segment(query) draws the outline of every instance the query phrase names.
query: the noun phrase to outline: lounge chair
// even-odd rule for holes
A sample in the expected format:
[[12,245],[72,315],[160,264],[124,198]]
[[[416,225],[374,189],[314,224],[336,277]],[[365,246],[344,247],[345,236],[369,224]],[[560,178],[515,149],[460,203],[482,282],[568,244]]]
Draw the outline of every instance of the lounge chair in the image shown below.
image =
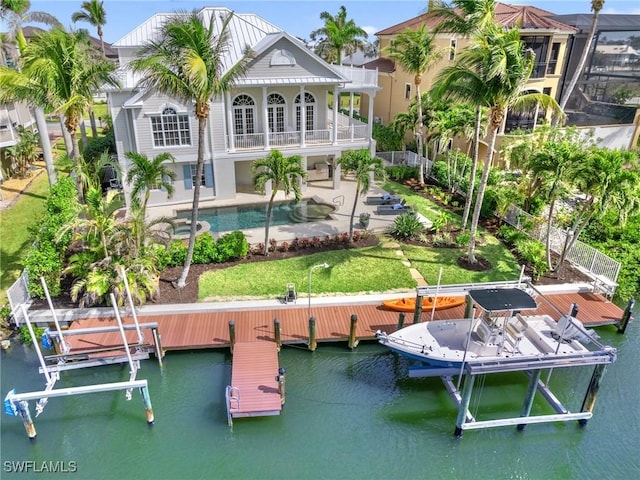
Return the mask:
[[368,196],[366,199],[366,203],[370,205],[392,205],[400,202],[400,196],[396,195],[384,194],[386,195],[374,196]]
[[376,212],[379,215],[397,215],[403,213],[414,211],[413,206],[406,205],[406,201],[404,199],[401,203],[397,203],[392,205],[378,205]]

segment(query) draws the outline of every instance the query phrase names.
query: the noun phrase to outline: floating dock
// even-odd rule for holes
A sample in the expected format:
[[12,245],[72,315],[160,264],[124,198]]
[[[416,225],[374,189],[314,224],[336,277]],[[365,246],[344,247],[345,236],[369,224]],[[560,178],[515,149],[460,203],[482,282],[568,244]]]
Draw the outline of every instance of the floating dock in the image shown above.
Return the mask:
[[233,355],[231,385],[227,387],[226,396],[229,424],[232,425],[232,418],[280,415],[284,401],[284,370],[279,368],[277,345],[272,342],[262,341],[260,342],[246,342],[236,343],[233,349]]

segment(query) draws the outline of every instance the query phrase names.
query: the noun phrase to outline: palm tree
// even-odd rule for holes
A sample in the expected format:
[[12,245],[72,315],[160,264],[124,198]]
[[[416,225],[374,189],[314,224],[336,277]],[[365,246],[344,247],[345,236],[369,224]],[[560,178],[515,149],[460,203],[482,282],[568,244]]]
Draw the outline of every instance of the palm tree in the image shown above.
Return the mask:
[[480,33],[474,34],[474,42],[469,47],[459,54],[456,64],[445,68],[438,74],[432,90],[435,97],[461,101],[488,108],[488,129],[489,145],[476,198],[470,232],[470,240],[468,254],[468,262],[474,265],[477,261],[474,254],[477,228],[494,151],[496,138],[508,109],[525,110],[539,104],[545,109],[552,109],[561,114],[556,101],[547,95],[538,93],[522,93],[532,71],[534,59],[532,52],[525,53],[518,28],[504,31],[499,26],[489,26]]
[[349,242],[353,242],[354,218],[360,194],[365,194],[369,189],[372,175],[384,178],[385,174],[381,158],[371,157],[371,152],[367,149],[361,149],[359,150],[348,150],[338,159],[338,163],[342,166],[344,173],[350,172],[354,174],[356,179],[356,192],[350,218],[349,238]]
[[334,16],[324,10],[320,15],[320,19],[324,21],[324,26],[310,33],[310,37],[312,41],[318,41],[315,51],[319,55],[328,61],[336,61],[337,64],[342,65],[342,54],[350,55],[359,50],[365,51],[366,47],[365,41],[369,36],[362,28],[358,27],[352,19],[347,20],[347,12],[345,6],[340,6],[338,13]]
[[230,90],[237,79],[244,74],[252,56],[249,51],[233,66],[225,66],[224,62],[230,43],[230,36],[228,26],[232,18],[232,12],[223,20],[221,29],[217,37],[214,30],[216,23],[214,18],[210,18],[208,28],[201,20],[196,10],[189,14],[177,14],[171,18],[161,27],[156,40],[151,41],[140,50],[140,57],[130,63],[132,70],[144,74],[138,85],[194,104],[194,113],[198,121],[198,149],[192,208],[191,225],[187,254],[182,272],[175,285],[180,289],[185,286],[193,254],[196,232],[201,180],[204,169],[204,156],[207,120],[210,112],[210,100]]
[[[158,155],[151,160],[144,154],[133,152],[128,152],[124,155],[132,162],[132,166],[129,168],[126,181],[128,185],[133,185],[131,193],[132,204],[139,209],[145,214],[151,190],[155,188],[160,188],[166,191],[168,198],[172,197],[174,190],[173,183],[176,178],[176,174],[165,162],[175,163],[175,157],[167,152],[162,153]],[[144,196],[141,203],[140,197],[144,192]]]
[[416,102],[418,106],[418,123],[417,134],[418,154],[421,160],[420,165],[420,182],[424,183],[425,166],[422,160],[424,154],[423,147],[423,109],[421,99],[420,87],[423,73],[443,56],[443,51],[436,51],[434,35],[426,29],[424,24],[418,30],[407,29],[396,36],[385,50],[387,55],[398,62],[404,70],[413,75],[416,94]]
[[[30,41],[22,56],[22,71],[19,72],[5,67],[0,67],[0,100],[21,100],[40,107],[49,112],[63,113],[65,118],[65,127],[71,138],[71,155],[73,162],[77,165],[80,155],[76,132],[83,116],[92,103],[93,94],[105,84],[117,87],[118,82],[114,74],[115,64],[101,57],[93,55],[85,34],[78,32],[67,32],[60,28],[55,28],[37,36]],[[82,194],[82,186],[78,180],[78,193]]]
[[269,248],[269,230],[274,199],[278,191],[282,190],[286,196],[293,194],[295,203],[299,202],[302,197],[302,193],[300,187],[300,182],[307,178],[306,170],[302,165],[302,158],[298,155],[284,157],[279,150],[272,150],[266,157],[257,160],[252,163],[253,180],[256,187],[263,195],[266,193],[267,185],[270,185],[271,193],[266,213],[265,228],[264,256],[268,256]]
[[[480,32],[488,26],[495,24],[495,0],[453,0],[450,5],[437,6],[431,11],[443,20],[436,28],[437,33],[457,33],[467,36]],[[476,116],[473,140],[473,153],[470,174],[470,179],[467,189],[462,221],[462,228],[466,229],[474,192],[479,152],[479,143],[483,128],[482,123],[482,106],[478,105],[476,109]]]
[[106,12],[103,5],[104,2],[99,0],[87,0],[82,2],[80,10],[72,14],[72,22],[84,21],[97,28],[97,34],[100,40],[101,44],[102,55],[105,56],[103,36],[103,27],[106,23]]
[[61,24],[56,17],[46,12],[33,11],[29,11],[30,7],[30,1],[25,1],[14,1],[7,9],[5,15],[9,39],[15,41],[18,47],[18,51],[22,54],[27,44],[22,28],[22,26],[28,23],[38,23],[61,28]]
[[591,45],[597,29],[598,17],[600,12],[604,6],[605,0],[591,0],[591,9],[593,12],[593,16],[592,25],[586,40],[586,42],[579,61],[578,64],[568,85],[564,91],[559,104],[561,109],[564,110],[573,91],[578,81],[581,76],[585,66],[587,58],[591,50]]
[[[584,194],[585,198],[581,201],[571,229],[574,233],[573,237],[568,246],[566,252],[570,251],[574,243],[592,219],[602,216],[610,209],[618,214],[618,221],[621,225],[625,224],[629,214],[640,211],[640,159],[636,152],[593,147],[582,163],[574,172],[574,181],[579,190]],[[560,264],[565,259],[561,257]]]

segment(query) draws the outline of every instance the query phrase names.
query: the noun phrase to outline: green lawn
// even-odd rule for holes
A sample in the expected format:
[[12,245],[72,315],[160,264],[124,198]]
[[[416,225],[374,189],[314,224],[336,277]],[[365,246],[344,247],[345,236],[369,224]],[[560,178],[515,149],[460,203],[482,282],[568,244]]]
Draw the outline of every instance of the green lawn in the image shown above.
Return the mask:
[[0,230],[1,234],[0,249],[0,305],[6,304],[6,290],[19,276],[22,270],[21,260],[25,257],[27,250],[31,248],[32,238],[28,230],[30,226],[37,222],[44,209],[45,200],[49,189],[48,178],[45,171],[34,180],[11,208],[0,211]]
[[312,282],[314,293],[366,293],[415,288],[415,282],[411,277],[407,268],[403,265],[393,249],[380,246],[325,252],[294,258],[270,262],[260,262],[244,264],[221,270],[207,272],[201,275],[199,285],[199,299],[203,301],[212,296],[223,297],[239,297],[243,296],[260,297],[283,296],[287,283],[294,283],[298,291],[307,291],[309,270],[313,266],[326,262],[331,266],[327,269],[314,269]]

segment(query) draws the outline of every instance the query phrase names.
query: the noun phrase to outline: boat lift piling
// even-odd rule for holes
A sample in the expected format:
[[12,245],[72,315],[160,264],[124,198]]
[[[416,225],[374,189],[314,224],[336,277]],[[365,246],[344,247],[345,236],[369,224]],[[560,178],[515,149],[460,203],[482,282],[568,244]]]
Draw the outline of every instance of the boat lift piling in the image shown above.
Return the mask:
[[397,327],[396,330],[399,330],[404,327],[405,315],[405,313],[404,312],[400,312],[399,314]]
[[352,314],[350,318],[350,331],[349,336],[348,345],[351,350],[355,349],[359,343],[359,340],[357,340],[356,335],[357,319],[357,315]]
[[312,352],[316,350],[317,346],[316,325],[316,319],[313,315],[309,319],[309,340],[308,347]]
[[228,323],[229,332],[230,350],[231,354],[233,354],[233,350],[235,345],[235,337],[236,339],[235,330],[235,321],[231,319]]
[[623,314],[618,324],[618,333],[624,334],[628,325],[631,320],[632,316],[632,311],[635,305],[635,299],[631,298],[628,302]]
[[280,351],[282,347],[281,334],[281,329],[280,322],[279,318],[274,318],[274,337],[278,352]]

